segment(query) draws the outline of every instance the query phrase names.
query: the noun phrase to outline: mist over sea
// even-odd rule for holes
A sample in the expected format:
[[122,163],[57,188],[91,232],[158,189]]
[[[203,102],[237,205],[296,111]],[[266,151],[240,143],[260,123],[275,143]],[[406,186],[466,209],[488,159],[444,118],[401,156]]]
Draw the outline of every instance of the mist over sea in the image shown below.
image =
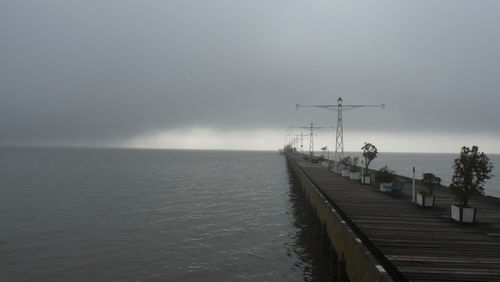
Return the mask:
[[330,275],[329,262],[322,254],[308,214],[291,181],[284,158],[275,152],[233,152],[156,150],[15,148],[1,147],[0,152],[0,281],[321,281],[328,280]]

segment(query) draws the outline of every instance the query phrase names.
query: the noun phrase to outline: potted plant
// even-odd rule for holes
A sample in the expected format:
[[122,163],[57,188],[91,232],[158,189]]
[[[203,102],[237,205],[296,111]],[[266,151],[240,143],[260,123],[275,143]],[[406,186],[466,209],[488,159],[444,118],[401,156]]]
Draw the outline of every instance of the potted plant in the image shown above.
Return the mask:
[[423,173],[421,183],[427,188],[424,190],[422,190],[417,193],[416,202],[419,205],[425,207],[433,207],[434,205],[435,200],[434,189],[435,187],[440,185],[441,179],[442,178],[438,177],[431,173]]
[[387,193],[387,189],[383,187],[392,185],[392,183],[396,175],[394,171],[389,168],[388,166],[384,166],[376,172],[375,177],[376,181],[380,184],[380,190]]
[[353,180],[359,180],[361,177],[360,173],[360,169],[357,165],[359,158],[360,157],[353,157],[349,168],[350,174],[350,179]]
[[362,152],[362,156],[364,161],[364,170],[362,178],[362,183],[366,184],[370,184],[371,177],[369,173],[369,169],[368,169],[370,164],[377,156],[378,152],[377,148],[373,144],[365,142],[363,147],[361,148],[363,153]]
[[351,162],[351,158],[348,156],[340,159],[341,169],[341,175],[344,176],[349,177],[350,174],[349,169]]
[[449,187],[451,192],[455,194],[455,200],[457,204],[451,205],[451,216],[453,220],[462,223],[472,223],[475,221],[476,213],[476,209],[468,206],[468,202],[471,196],[476,195],[480,196],[484,194],[484,184],[485,180],[489,179],[493,176],[491,173],[493,166],[488,157],[483,153],[478,151],[478,147],[474,146],[471,148],[464,146],[461,150],[459,158],[454,160],[454,173],[452,177],[452,182]]

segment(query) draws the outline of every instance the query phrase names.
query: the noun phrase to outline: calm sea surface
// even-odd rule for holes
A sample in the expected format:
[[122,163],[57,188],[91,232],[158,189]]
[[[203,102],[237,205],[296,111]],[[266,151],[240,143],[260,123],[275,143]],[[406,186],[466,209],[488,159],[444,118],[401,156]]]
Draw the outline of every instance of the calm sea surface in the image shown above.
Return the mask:
[[[283,157],[274,152],[230,152],[208,151],[79,149],[14,148],[0,147],[0,281],[322,281],[330,279],[329,261],[319,250],[317,234],[313,230],[311,218],[293,186]],[[370,167],[377,168],[387,164],[399,173],[410,176],[412,167],[416,166],[418,178],[424,172],[432,172],[442,177],[444,185],[450,183],[454,154],[423,154],[381,153]],[[500,196],[500,182],[495,178],[487,183],[487,194]],[[493,163],[500,167],[500,155],[488,155]],[[500,176],[499,168],[493,172]]]
[[291,182],[284,158],[273,152],[236,152],[145,150],[10,148],[0,148],[0,281],[323,281],[329,279],[328,259],[321,255],[310,219]]

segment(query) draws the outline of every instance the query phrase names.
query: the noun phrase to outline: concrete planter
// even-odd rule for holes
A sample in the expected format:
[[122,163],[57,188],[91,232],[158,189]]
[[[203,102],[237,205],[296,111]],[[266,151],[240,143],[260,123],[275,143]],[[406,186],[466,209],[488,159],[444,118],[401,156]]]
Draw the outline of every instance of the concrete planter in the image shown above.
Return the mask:
[[384,187],[385,186],[391,186],[392,184],[392,182],[382,182],[384,183],[380,183],[380,191],[385,192],[390,192],[391,190]]
[[422,195],[421,193],[417,193],[416,196],[416,201],[417,205],[425,207],[434,207],[435,197],[433,194],[432,196]]
[[361,178],[360,173],[361,172],[350,172],[350,179],[353,180],[359,180]]
[[456,221],[460,223],[473,223],[475,222],[476,214],[476,210],[475,208],[467,207],[463,207],[455,205],[451,205],[451,218],[455,221]]
[[350,171],[347,169],[342,169],[341,171],[341,175],[345,177],[349,177],[350,175]]
[[326,167],[328,167],[328,162],[324,161],[322,161],[320,162],[321,166]]

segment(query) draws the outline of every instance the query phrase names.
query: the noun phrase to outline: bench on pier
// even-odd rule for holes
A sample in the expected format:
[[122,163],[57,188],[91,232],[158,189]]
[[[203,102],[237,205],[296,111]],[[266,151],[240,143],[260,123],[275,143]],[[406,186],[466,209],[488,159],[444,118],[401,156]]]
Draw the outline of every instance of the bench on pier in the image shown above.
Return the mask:
[[387,189],[387,191],[391,193],[395,193],[402,194],[402,191],[406,183],[407,182],[398,179],[394,179],[396,180],[393,180],[392,184],[388,186],[383,186],[383,188]]

